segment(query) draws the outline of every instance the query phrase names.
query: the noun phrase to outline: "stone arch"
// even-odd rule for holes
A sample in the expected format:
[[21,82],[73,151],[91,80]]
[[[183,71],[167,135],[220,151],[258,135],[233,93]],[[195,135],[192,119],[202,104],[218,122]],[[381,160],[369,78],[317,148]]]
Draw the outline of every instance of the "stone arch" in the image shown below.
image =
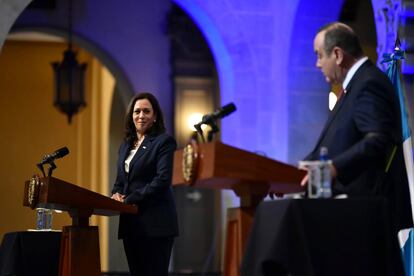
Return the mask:
[[[134,93],[132,86],[123,73],[119,65],[112,59],[110,55],[96,45],[91,41],[83,37],[73,33],[73,42],[78,46],[85,49],[99,59],[102,64],[111,72],[116,80],[116,84],[119,91],[122,91],[121,95],[122,103],[126,106],[130,98]],[[27,26],[18,26],[13,28],[11,32],[14,33],[32,31],[48,34],[67,39],[67,31],[51,26],[35,26],[29,25]]]
[[7,35],[11,28],[17,18],[32,0],[15,0],[17,1],[9,0],[5,0],[0,2],[0,53],[2,48],[2,47]]
[[[229,51],[223,38],[223,34],[218,27],[209,16],[206,11],[202,9],[196,1],[180,0],[172,0],[178,5],[187,12],[187,13],[199,27],[211,49],[216,64],[220,86],[221,101],[223,104],[234,101],[235,96],[234,93],[234,77],[233,66]],[[223,128],[224,133],[221,134],[224,141],[227,139],[225,132],[226,128]]]
[[286,73],[285,64],[288,58],[275,49],[289,49],[288,40],[284,39],[290,35],[290,21],[297,1],[281,4],[270,1],[263,1],[259,3],[248,1],[225,1],[173,0],[191,16],[205,36],[215,58],[219,76],[221,97],[223,105],[234,100],[238,111],[233,115],[222,121],[222,140],[237,147],[253,151],[258,151],[274,158],[285,159],[287,150],[286,135]]
[[[124,110],[134,92],[134,90],[130,82],[126,77],[117,61],[113,59],[111,55],[91,40],[73,32],[73,41],[76,46],[84,49],[90,53],[104,65],[111,73],[116,80],[116,84],[114,88],[114,93],[110,109],[110,116],[108,124],[113,125],[114,118],[123,118],[124,114]],[[16,25],[14,19],[1,41],[1,46],[9,33],[29,32],[31,31],[43,33],[63,38],[67,38],[67,31],[54,25],[38,25],[34,24]],[[103,144],[105,141],[112,145],[115,144],[117,146],[121,143],[122,137],[118,137],[118,133],[111,128],[110,129],[108,140],[105,138],[101,138],[99,143]],[[108,155],[104,154],[100,156],[106,156],[99,159],[102,165],[103,164],[115,163],[117,156],[117,150],[112,150],[113,146],[109,150]],[[111,232],[104,230],[104,234],[100,236],[104,239],[103,246],[113,246],[106,234]],[[111,227],[116,228],[117,222],[111,221],[110,222],[109,226],[101,227],[105,224],[99,224],[102,229],[106,229],[106,227]],[[104,266],[110,258],[106,258],[110,251],[106,251],[102,256]],[[104,190],[108,187],[92,187],[98,190]],[[98,184],[102,185],[107,181],[103,181]],[[114,127],[120,128],[119,123]],[[93,145],[97,144],[95,139]],[[118,132],[122,134],[122,129]],[[92,105],[89,101],[87,104]],[[2,11],[0,7],[0,15]],[[16,18],[20,15],[16,14]],[[101,128],[103,124],[99,124]],[[111,169],[109,173],[113,173]],[[109,171],[104,169],[103,171]],[[102,223],[100,220],[98,223]],[[24,7],[21,11],[23,12]]]

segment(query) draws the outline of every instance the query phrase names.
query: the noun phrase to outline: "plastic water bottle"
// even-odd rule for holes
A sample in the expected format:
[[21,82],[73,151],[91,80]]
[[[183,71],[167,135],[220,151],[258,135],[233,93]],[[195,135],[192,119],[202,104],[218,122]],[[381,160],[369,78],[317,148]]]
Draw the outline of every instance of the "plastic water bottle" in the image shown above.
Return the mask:
[[320,188],[321,186],[321,194],[322,198],[328,198],[332,197],[332,190],[331,183],[332,185],[331,166],[331,160],[328,160],[328,148],[326,147],[321,147],[320,150],[320,165],[321,163],[320,171],[321,175],[320,179],[321,183]]

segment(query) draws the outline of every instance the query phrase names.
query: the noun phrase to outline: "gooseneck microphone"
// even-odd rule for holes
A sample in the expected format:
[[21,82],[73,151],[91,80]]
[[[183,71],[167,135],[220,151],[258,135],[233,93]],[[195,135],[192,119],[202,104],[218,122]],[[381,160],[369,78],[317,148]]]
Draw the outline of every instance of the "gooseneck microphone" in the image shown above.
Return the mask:
[[195,125],[194,126],[196,129],[202,125],[203,124],[209,124],[215,122],[216,120],[227,116],[235,111],[236,111],[236,107],[233,102],[228,104],[220,108],[214,112],[212,113],[207,114],[203,116],[201,121]]
[[49,164],[48,176],[50,177],[51,176],[53,171],[56,167],[54,160],[57,159],[61,158],[69,154],[69,150],[67,147],[63,147],[50,154],[45,155],[41,161],[37,165],[37,166],[42,172],[44,177],[45,175],[46,177],[44,170],[43,165],[48,164]]
[[203,133],[201,126],[204,124],[209,125],[212,129],[209,134],[209,139],[207,140],[211,141],[213,137],[214,133],[218,132],[219,128],[217,127],[216,122],[217,120],[227,116],[235,111],[236,111],[236,107],[234,103],[230,103],[215,111],[215,112],[204,115],[199,123],[195,124],[194,127],[204,140]]
[[40,163],[42,165],[53,161],[56,159],[62,158],[68,154],[69,154],[69,150],[67,147],[63,147],[50,154],[45,155],[44,157]]

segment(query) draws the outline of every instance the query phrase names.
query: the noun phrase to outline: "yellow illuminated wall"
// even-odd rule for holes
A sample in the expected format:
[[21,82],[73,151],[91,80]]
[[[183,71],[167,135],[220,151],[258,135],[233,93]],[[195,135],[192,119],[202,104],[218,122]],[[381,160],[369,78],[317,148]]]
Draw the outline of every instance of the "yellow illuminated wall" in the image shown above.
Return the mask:
[[[35,173],[40,173],[35,164],[40,161],[43,155],[64,146],[69,147],[70,155],[56,161],[57,168],[53,176],[105,195],[108,190],[108,150],[110,109],[114,84],[113,77],[95,58],[85,51],[78,50],[79,61],[88,63],[86,83],[86,97],[87,107],[73,117],[72,124],[68,124],[67,117],[53,106],[53,77],[50,62],[61,61],[66,45],[60,43],[38,42],[7,41],[0,54],[0,183],[1,187],[0,200],[0,239],[6,232],[26,230],[35,226],[35,211],[23,206],[23,184]],[[107,241],[107,223],[106,218],[92,216],[91,225],[100,225],[101,256],[102,270],[106,271]],[[71,224],[71,219],[67,213],[54,215],[53,228],[58,229]]]

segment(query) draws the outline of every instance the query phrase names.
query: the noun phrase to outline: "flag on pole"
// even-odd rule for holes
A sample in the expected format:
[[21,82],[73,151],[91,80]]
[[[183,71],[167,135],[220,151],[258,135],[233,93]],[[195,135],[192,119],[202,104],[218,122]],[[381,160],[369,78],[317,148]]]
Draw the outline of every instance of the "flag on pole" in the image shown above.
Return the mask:
[[[411,136],[411,131],[409,125],[408,114],[408,110],[406,102],[406,98],[402,83],[401,74],[401,61],[404,57],[404,52],[401,48],[398,38],[397,39],[396,45],[393,53],[384,55],[384,59],[381,63],[389,63],[386,73],[392,82],[399,99],[401,112],[402,134],[403,142],[403,149],[405,165],[407,173],[412,210],[414,210],[414,175],[413,154],[413,150]],[[413,228],[400,231],[399,236],[403,259],[406,275],[414,275],[414,237]]]

